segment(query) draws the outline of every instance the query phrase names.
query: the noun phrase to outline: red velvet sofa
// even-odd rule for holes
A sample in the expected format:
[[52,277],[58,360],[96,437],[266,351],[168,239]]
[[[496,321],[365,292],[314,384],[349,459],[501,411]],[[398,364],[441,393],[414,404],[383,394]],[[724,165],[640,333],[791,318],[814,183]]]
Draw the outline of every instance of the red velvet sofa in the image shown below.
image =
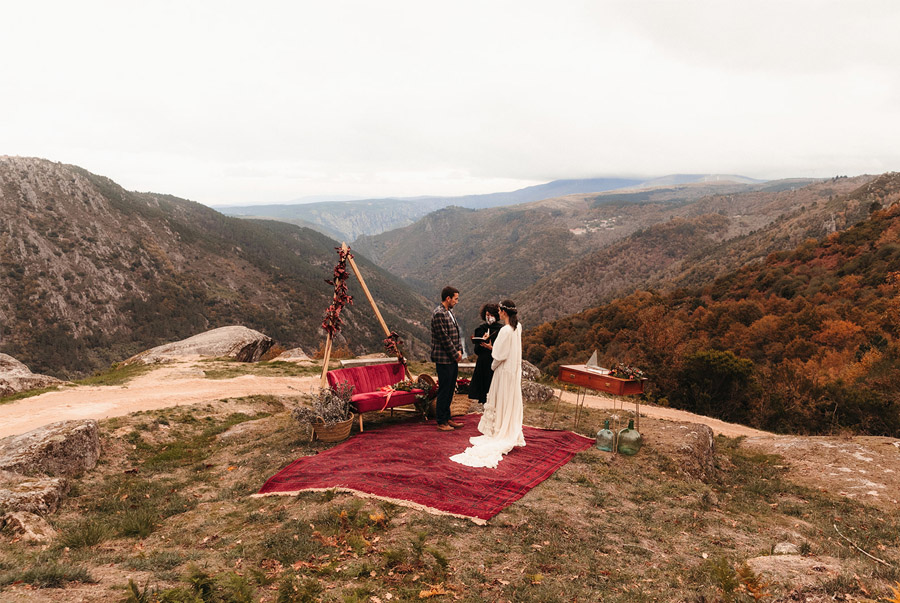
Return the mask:
[[404,365],[397,363],[390,363],[346,368],[327,371],[327,381],[329,386],[333,387],[344,382],[348,382],[355,387],[351,399],[351,404],[355,412],[359,413],[359,421],[360,431],[364,431],[362,416],[364,412],[379,411],[414,404],[416,400],[416,394],[423,394],[425,390],[415,389],[409,392],[405,391],[393,391],[388,400],[388,392],[382,391],[383,387],[393,385],[405,379]]

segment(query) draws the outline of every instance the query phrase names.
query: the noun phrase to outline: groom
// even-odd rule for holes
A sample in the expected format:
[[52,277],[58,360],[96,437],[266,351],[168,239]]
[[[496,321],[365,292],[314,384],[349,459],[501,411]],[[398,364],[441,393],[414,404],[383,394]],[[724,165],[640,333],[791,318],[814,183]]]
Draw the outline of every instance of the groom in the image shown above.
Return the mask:
[[459,302],[459,291],[455,288],[447,285],[441,292],[441,302],[433,311],[431,323],[431,360],[435,362],[438,381],[438,390],[436,400],[436,409],[437,429],[441,431],[452,431],[456,428],[464,427],[462,423],[450,421],[450,405],[455,390],[458,373],[458,363],[462,358],[462,352],[459,327],[451,310]]

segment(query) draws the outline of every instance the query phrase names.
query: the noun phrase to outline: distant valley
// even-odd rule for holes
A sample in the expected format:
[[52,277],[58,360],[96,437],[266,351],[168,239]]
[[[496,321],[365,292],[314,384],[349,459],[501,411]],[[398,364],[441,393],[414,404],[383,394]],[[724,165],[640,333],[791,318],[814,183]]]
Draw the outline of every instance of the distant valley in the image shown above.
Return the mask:
[[703,183],[730,182],[744,184],[754,184],[760,182],[742,176],[722,175],[683,174],[661,177],[646,181],[626,178],[602,178],[559,180],[514,191],[464,196],[367,199],[350,201],[330,201],[311,203],[289,203],[277,205],[226,206],[214,208],[229,216],[270,218],[312,228],[336,239],[351,242],[364,235],[373,235],[409,225],[432,211],[451,206],[473,209],[481,209],[519,204],[581,193],[592,193],[630,188],[646,188]]
[[519,301],[525,325],[534,325],[588,308],[641,287],[669,288],[705,282],[780,249],[789,249],[809,237],[819,237],[852,224],[868,215],[870,201],[865,187],[875,176],[814,181],[807,179],[762,183],[708,182],[567,196],[512,206],[475,210],[451,207],[429,214],[409,227],[358,239],[354,247],[433,300],[443,284],[452,283],[464,292],[464,305],[458,308],[465,324],[473,325],[481,303],[507,296]]

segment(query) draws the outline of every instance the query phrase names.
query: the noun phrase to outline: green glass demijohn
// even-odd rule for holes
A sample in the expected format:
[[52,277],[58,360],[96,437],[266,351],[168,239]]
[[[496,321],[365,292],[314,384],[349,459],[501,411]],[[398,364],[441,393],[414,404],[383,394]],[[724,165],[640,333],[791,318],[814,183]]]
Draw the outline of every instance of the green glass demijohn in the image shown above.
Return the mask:
[[627,427],[619,431],[618,438],[618,453],[626,455],[635,455],[640,449],[642,445],[642,437],[640,433],[634,429],[634,420],[630,419]]
[[604,428],[598,431],[596,440],[597,440],[596,444],[598,449],[602,451],[611,452],[615,452],[615,435],[609,428],[609,420],[605,420]]

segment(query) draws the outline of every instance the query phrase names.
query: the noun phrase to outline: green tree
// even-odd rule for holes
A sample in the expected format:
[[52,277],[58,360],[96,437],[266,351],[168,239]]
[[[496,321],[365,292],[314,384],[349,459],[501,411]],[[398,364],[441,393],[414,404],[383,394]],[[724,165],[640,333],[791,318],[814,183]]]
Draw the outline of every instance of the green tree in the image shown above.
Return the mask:
[[673,406],[703,415],[715,417],[730,421],[746,422],[750,419],[747,401],[752,385],[752,378],[754,367],[752,361],[737,357],[732,351],[702,350],[685,356],[676,378],[676,386],[670,398]]

